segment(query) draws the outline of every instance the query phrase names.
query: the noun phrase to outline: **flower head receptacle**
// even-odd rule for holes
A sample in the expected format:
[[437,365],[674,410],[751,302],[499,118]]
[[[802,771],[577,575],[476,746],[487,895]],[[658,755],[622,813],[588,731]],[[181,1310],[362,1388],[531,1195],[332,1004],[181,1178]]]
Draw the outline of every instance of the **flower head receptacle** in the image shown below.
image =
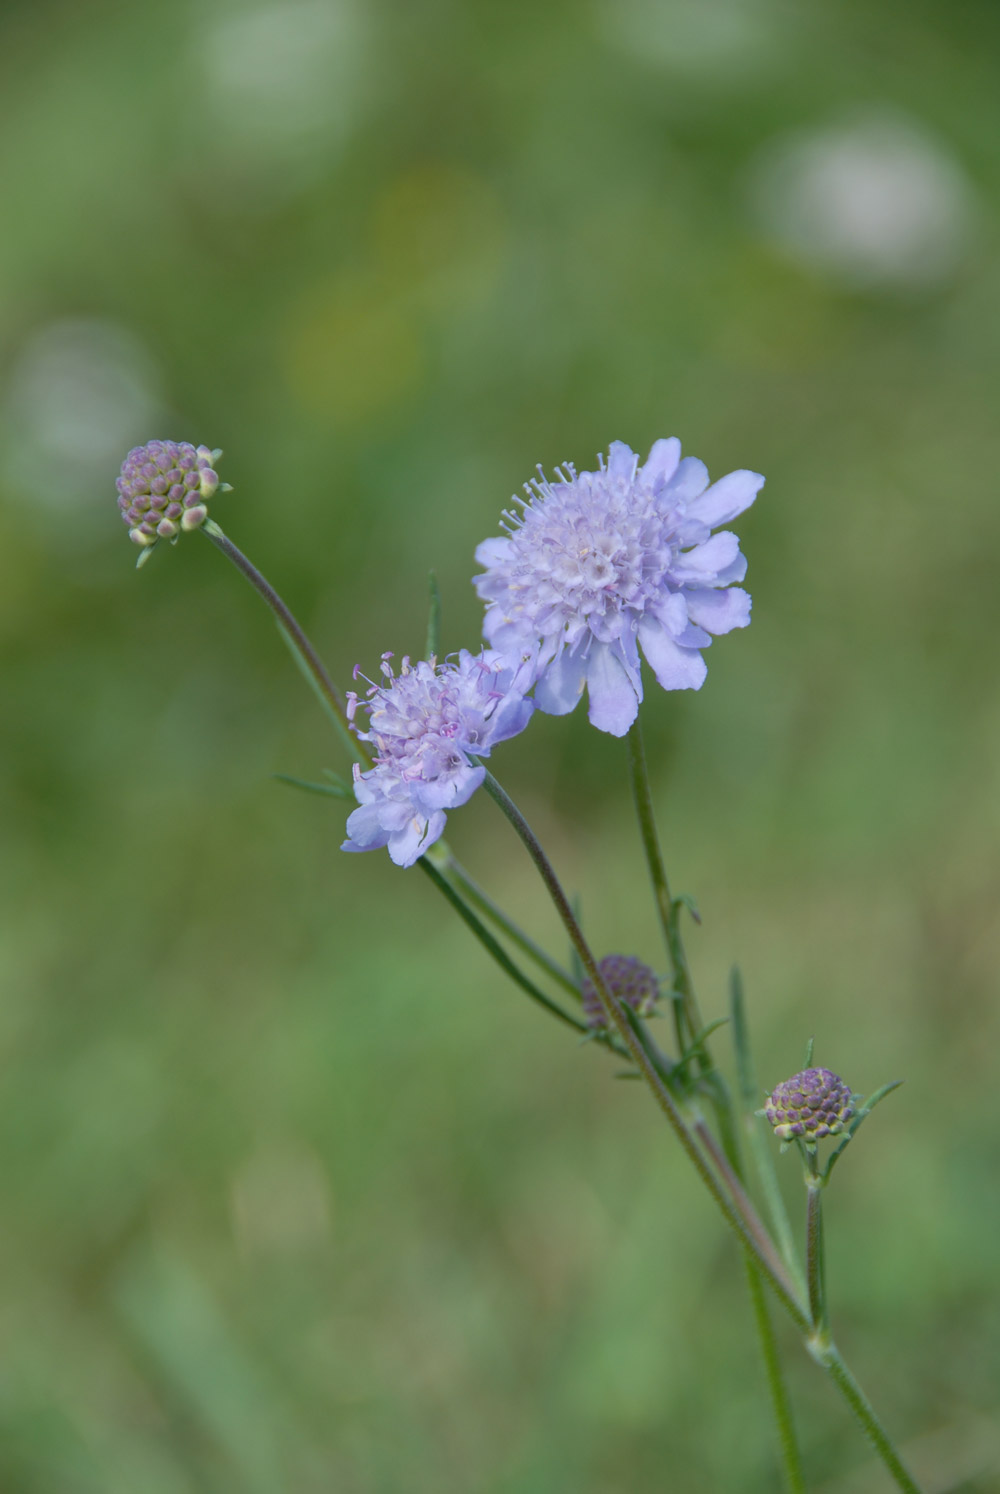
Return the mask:
[[152,441],[131,450],[123,463],[117,483],[119,510],[133,542],[147,550],[161,539],[176,540],[180,534],[200,527],[208,516],[208,502],[221,485],[214,466],[222,452],[202,446],[196,447],[186,442]]
[[[598,969],[612,995],[640,1016],[648,1016],[653,1010],[660,994],[659,980],[651,968],[636,957],[619,954],[610,954],[598,961]],[[584,976],[581,986],[582,1003],[590,1027],[596,1029],[607,1026],[606,1018],[595,988],[589,977]]]
[[825,1068],[808,1068],[776,1086],[766,1103],[764,1112],[776,1135],[782,1141],[800,1140],[809,1143],[842,1133],[854,1114],[853,1096],[849,1088],[839,1076]]

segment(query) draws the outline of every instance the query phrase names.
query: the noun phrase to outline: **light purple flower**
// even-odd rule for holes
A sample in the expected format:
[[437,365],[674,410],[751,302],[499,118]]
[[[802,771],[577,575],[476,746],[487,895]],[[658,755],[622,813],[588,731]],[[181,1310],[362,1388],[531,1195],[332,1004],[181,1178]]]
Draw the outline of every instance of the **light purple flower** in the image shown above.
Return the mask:
[[487,569],[473,582],[486,605],[484,636],[499,651],[539,648],[536,705],[550,714],[571,712],[587,686],[590,720],[598,728],[621,737],[633,723],[643,694],[639,646],[664,689],[700,688],[707,671],[701,651],[717,635],[749,623],[750,596],[732,583],[744,579],[746,563],[734,533],[712,531],[750,506],[765,479],[752,471],[733,471],[710,487],[706,466],[695,458],[680,459],[680,442],[674,438],[657,440],[643,466],[625,443],[613,442],[598,471],[579,473],[567,463],[550,483],[542,473],[527,486],[521,514],[504,513],[507,537],[487,539],[476,551],[476,560]]
[[399,675],[394,675],[386,653],[381,661],[384,683],[372,686],[363,702],[352,691],[348,708],[351,719],[359,707],[369,712],[369,729],[357,735],[374,747],[374,766],[365,772],[355,765],[354,789],[360,806],[348,817],[344,851],[363,851],[386,846],[394,863],[410,867],[443,833],[447,811],[465,803],[484,780],[485,768],[473,759],[488,756],[493,746],[523,731],[533,713],[533,704],[523,696],[535,677],[531,653],[514,660],[487,650],[475,656],[464,650],[439,665],[434,659],[413,664],[404,656]]

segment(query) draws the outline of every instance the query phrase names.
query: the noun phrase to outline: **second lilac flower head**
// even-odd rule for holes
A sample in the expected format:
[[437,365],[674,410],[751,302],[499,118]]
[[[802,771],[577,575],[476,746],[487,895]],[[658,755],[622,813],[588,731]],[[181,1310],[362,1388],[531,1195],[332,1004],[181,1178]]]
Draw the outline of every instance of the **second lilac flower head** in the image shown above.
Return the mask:
[[474,759],[488,755],[494,745],[523,731],[533,713],[532,703],[523,696],[534,680],[534,665],[530,656],[512,661],[486,650],[476,656],[465,651],[439,665],[434,659],[414,664],[404,657],[399,674],[395,676],[386,653],[382,662],[383,683],[371,687],[365,701],[349,696],[349,713],[353,718],[358,708],[369,712],[369,728],[357,734],[374,749],[374,764],[367,772],[355,767],[355,793],[360,805],[349,817],[343,850],[362,851],[387,846],[392,861],[410,867],[443,833],[447,811],[465,803],[484,780],[485,768]]

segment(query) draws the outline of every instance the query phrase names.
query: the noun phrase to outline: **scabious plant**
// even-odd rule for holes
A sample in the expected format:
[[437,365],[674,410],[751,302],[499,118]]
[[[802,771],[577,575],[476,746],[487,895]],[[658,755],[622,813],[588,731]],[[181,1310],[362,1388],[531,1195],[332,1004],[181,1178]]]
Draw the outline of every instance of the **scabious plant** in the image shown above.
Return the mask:
[[543,711],[559,715],[571,711],[587,688],[591,723],[602,730],[621,737],[634,722],[643,694],[639,647],[663,689],[699,689],[707,673],[702,651],[716,635],[746,626],[750,617],[750,595],[735,585],[747,571],[735,534],[712,531],[749,507],[764,482],[762,475],[746,470],[732,472],[710,487],[706,466],[694,457],[682,459],[678,439],[658,439],[644,464],[626,444],[614,441],[596,471],[579,472],[568,462],[551,482],[543,474],[526,485],[520,513],[505,512],[506,537],[484,540],[475,557],[486,569],[474,582],[486,606],[484,636],[497,649],[539,646],[539,678],[534,700]]
[[[713,531],[750,505],[764,480],[752,471],[735,471],[709,487],[706,469],[671,440],[656,441],[644,465],[619,441],[595,473],[564,466],[553,483],[539,475],[519,516],[507,514],[508,535],[481,544],[476,557],[486,570],[475,582],[486,605],[484,632],[490,648],[440,657],[438,608],[433,605],[426,659],[393,669],[389,653],[363,699],[339,691],[307,636],[279,594],[206,512],[218,484],[210,448],[154,441],[129,453],[119,480],[119,508],[142,559],[186,529],[203,533],[259,592],[354,761],[353,794],[359,802],[348,818],[345,851],[387,848],[394,863],[420,867],[507,976],[538,1005],[596,1048],[612,1051],[628,1077],[642,1080],[743,1251],[788,1494],[801,1494],[806,1484],[764,1286],[796,1325],[806,1348],[850,1406],[896,1485],[909,1494],[920,1491],[839,1352],[830,1329],[824,1274],[822,1196],[835,1164],[890,1084],[862,1101],[832,1071],[813,1067],[810,1043],[804,1070],[775,1088],[762,1112],[750,1054],[741,983],[734,971],[729,1011],[739,1084],[736,1100],[718,1070],[710,1040],[724,1019],[703,1022],[680,923],[692,902],[671,892],[661,852],[638,714],[642,693],[640,649],[665,689],[699,688],[705,676],[704,649],[714,636],[747,625],[751,600],[738,585],[746,568],[734,534]],[[527,728],[535,706],[557,715],[570,711],[587,688],[591,722],[604,731],[628,737],[628,770],[645,861],[670,968],[663,979],[635,956],[615,954],[596,960],[579,915],[535,833],[484,762],[494,748]],[[441,839],[448,812],[465,803],[481,784],[507,817],[533,862],[571,944],[571,968],[526,934],[470,876]],[[784,1149],[795,1148],[802,1159],[807,1198],[804,1252],[796,1246],[759,1118],[766,1114]],[[673,1017],[673,1051],[654,1040],[648,1021],[660,996]],[[321,795],[348,800],[353,788],[329,771],[325,783],[280,778]],[[739,1134],[750,1143],[755,1178],[745,1166]],[[835,1144],[822,1166],[818,1154],[822,1143]],[[766,1212],[753,1201],[754,1180]]]
[[524,693],[534,680],[531,656],[513,661],[490,650],[474,655],[463,649],[456,658],[439,663],[433,658],[413,664],[404,656],[398,676],[393,673],[390,654],[382,655],[383,684],[371,684],[363,702],[353,691],[348,694],[348,717],[354,723],[358,707],[368,713],[369,727],[357,735],[374,749],[374,764],[366,771],[354,765],[354,789],[360,805],[348,818],[345,851],[365,851],[385,846],[396,865],[410,867],[443,834],[447,811],[464,805],[484,780],[486,769],[477,759],[488,756],[495,745],[525,730],[534,708]]

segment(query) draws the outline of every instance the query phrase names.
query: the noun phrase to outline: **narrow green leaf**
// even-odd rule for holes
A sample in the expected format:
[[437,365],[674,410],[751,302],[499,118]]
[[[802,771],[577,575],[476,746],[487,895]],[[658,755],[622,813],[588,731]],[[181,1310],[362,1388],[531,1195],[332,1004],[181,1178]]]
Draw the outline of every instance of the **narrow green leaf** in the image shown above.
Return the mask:
[[435,572],[431,570],[429,574],[430,607],[429,612],[426,649],[425,658],[437,657],[440,655],[441,614],[441,596]]
[[696,903],[693,897],[689,894],[681,893],[674,900],[675,907],[679,910],[682,906],[687,908],[693,920],[696,924],[701,925],[702,919]]
[[345,728],[343,723],[321,691],[308,664],[291,634],[279,620],[276,625],[303,677],[306,681],[324,713],[331,722],[351,757],[363,763],[364,759],[358,743]]
[[[538,988],[518,967],[450,881],[427,856],[421,856],[417,863],[446,898],[482,945],[505,973],[533,1000],[565,1024],[586,1036],[588,1030],[585,1022],[565,1010]],[[612,1035],[597,1031],[594,1038],[623,1058],[628,1056]]]
[[870,1098],[863,1103],[851,1126],[853,1132],[860,1124],[887,1095],[902,1085],[903,1079],[887,1083],[874,1092]]
[[899,1087],[905,1081],[900,1080],[887,1083],[874,1092],[868,1100],[864,1101],[848,1126],[847,1133],[836,1149],[829,1157],[824,1172],[824,1181],[828,1180],[834,1165],[855,1135],[863,1122],[877,1105],[890,1093]]
[[782,1255],[794,1279],[804,1293],[805,1281],[790,1222],[778,1181],[770,1135],[765,1133],[757,1103],[761,1092],[753,1064],[742,979],[738,967],[733,966],[730,977],[730,1001],[731,1023],[737,1068],[737,1078],[742,1102],[744,1127],[756,1172]]
[[723,1017],[714,1020],[702,1029],[694,1038],[688,1052],[693,1053],[695,1049],[704,1043],[708,1037],[721,1027],[730,1023],[730,1017]]
[[814,1043],[815,1039],[811,1036],[807,1043],[805,1056],[804,1069],[808,1069],[812,1066],[813,1060]]
[[751,1113],[755,1112],[755,1102],[759,1093],[752,1062],[741,973],[737,966],[733,966],[730,975],[730,1007],[732,1034],[740,1093],[744,1108]]
[[351,783],[340,775],[330,769],[324,768],[322,771],[325,778],[342,791],[343,797],[353,797],[353,787]]
[[273,773],[271,776],[274,780],[310,793],[341,800],[354,798],[352,793],[344,784],[325,784],[301,779],[294,776],[282,773]]

